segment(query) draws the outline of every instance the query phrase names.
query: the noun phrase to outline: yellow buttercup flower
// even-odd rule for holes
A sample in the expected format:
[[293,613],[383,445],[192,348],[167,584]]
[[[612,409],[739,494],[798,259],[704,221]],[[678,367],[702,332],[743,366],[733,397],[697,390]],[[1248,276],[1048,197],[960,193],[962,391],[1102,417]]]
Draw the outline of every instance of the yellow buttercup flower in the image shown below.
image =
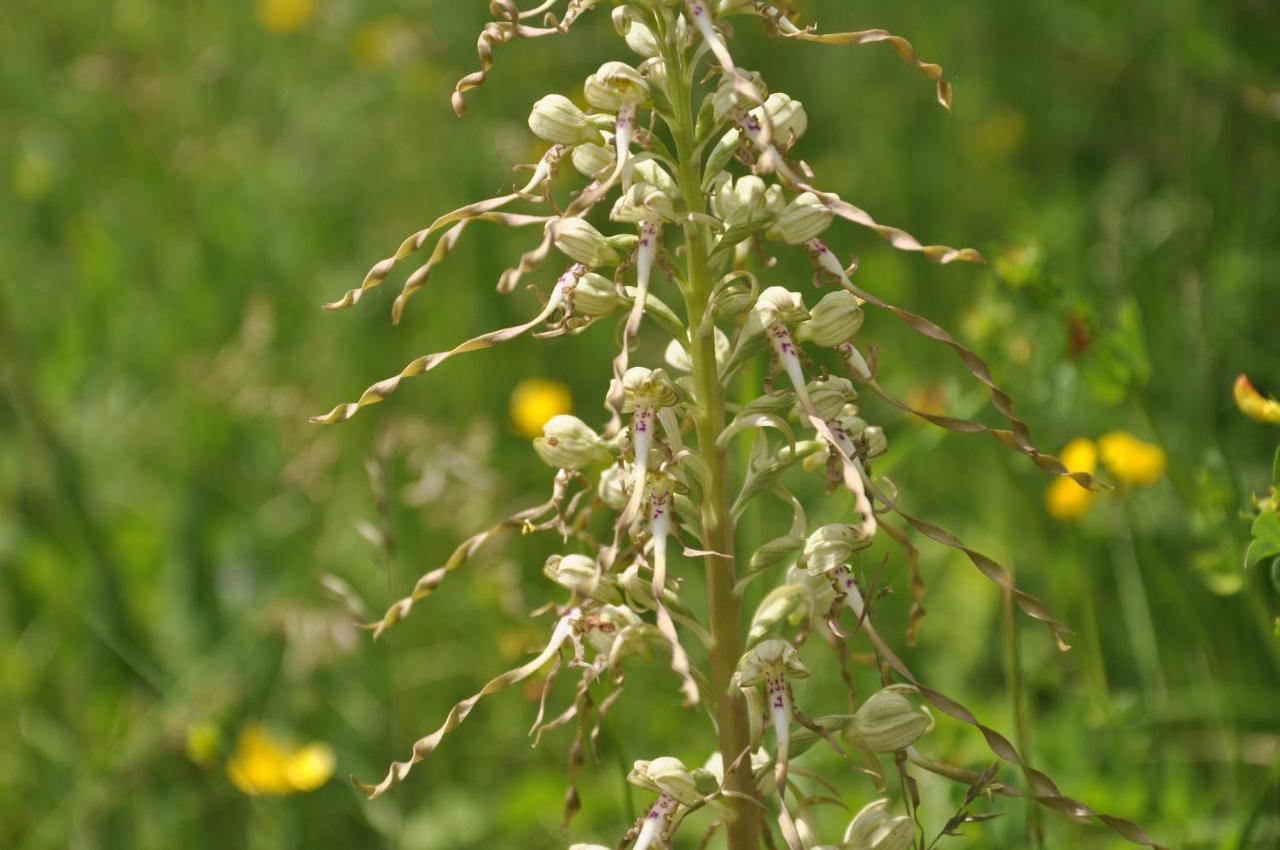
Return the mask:
[[335,766],[335,758],[332,748],[322,743],[313,743],[296,750],[288,760],[286,767],[286,776],[293,789],[300,792],[309,792],[322,787],[332,776]]
[[1127,432],[1117,431],[1103,436],[1098,443],[1099,454],[1104,465],[1110,474],[1121,483],[1130,487],[1149,487],[1160,481],[1164,476],[1167,465],[1167,456],[1160,446],[1146,442]]
[[1236,380],[1234,387],[1234,398],[1238,407],[1246,416],[1261,422],[1273,424],[1280,424],[1280,401],[1273,398],[1263,396],[1252,384],[1246,375],[1240,374]]
[[315,743],[299,748],[283,743],[260,726],[253,725],[246,728],[240,735],[235,753],[227,765],[228,776],[239,791],[252,796],[278,796],[314,790],[324,785],[332,775],[335,765],[335,755],[327,744]]
[[[1046,493],[1046,508],[1051,516],[1061,521],[1078,521],[1086,515],[1096,497],[1095,493],[1084,488],[1071,478],[1061,477],[1051,483]],[[1060,460],[1069,471],[1093,474],[1096,470],[1098,458],[1098,447],[1088,438],[1077,438],[1068,443],[1060,454]]]
[[543,426],[554,416],[570,413],[572,409],[572,398],[569,388],[561,382],[538,378],[529,378],[518,383],[511,396],[511,417],[517,432],[524,437],[530,439],[542,436]]
[[277,33],[287,33],[295,31],[301,27],[313,16],[317,0],[257,0],[257,17],[261,25],[269,31]]

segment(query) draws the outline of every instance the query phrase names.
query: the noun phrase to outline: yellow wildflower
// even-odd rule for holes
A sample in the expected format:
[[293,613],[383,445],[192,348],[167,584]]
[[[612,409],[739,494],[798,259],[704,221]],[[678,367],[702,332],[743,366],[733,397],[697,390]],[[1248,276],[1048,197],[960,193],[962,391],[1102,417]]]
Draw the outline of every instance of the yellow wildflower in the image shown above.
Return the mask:
[[335,758],[332,748],[322,743],[311,743],[295,751],[287,762],[286,771],[288,780],[293,789],[300,792],[307,792],[315,790],[323,786],[333,774],[335,766]]
[[290,33],[300,28],[313,16],[317,0],[257,0],[257,17],[261,25],[270,32],[279,33]]
[[1273,398],[1263,396],[1252,384],[1246,375],[1240,374],[1236,380],[1234,387],[1234,396],[1237,406],[1246,416],[1261,422],[1273,424],[1280,424],[1280,402]]
[[1116,431],[1104,435],[1098,442],[1099,454],[1103,463],[1111,475],[1121,483],[1130,487],[1146,487],[1154,485],[1162,479],[1166,471],[1167,459],[1163,449],[1157,445],[1143,441],[1128,432]]
[[[1061,521],[1078,521],[1086,515],[1096,497],[1095,493],[1084,488],[1071,478],[1061,477],[1051,483],[1046,494],[1046,507],[1051,516]],[[1060,454],[1061,461],[1069,471],[1093,474],[1097,467],[1098,449],[1092,441],[1086,438],[1077,438],[1068,443]]]
[[298,748],[283,743],[260,726],[254,725],[246,728],[240,735],[235,753],[227,766],[227,773],[234,785],[244,793],[253,796],[268,795],[277,796],[314,790],[324,785],[332,775],[335,765],[334,753],[327,744],[317,743]]
[[529,378],[518,383],[511,396],[511,417],[517,432],[524,437],[530,439],[542,436],[544,424],[554,416],[570,413],[572,409],[572,398],[569,388],[561,382],[538,378]]

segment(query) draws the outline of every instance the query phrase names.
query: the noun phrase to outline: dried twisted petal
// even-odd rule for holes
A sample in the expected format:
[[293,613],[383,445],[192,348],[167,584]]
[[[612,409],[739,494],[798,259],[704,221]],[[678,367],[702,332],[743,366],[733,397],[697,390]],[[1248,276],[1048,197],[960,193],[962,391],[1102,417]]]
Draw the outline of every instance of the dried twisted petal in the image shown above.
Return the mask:
[[813,193],[836,215],[875,232],[899,250],[922,253],[929,260],[943,265],[958,261],[980,263],[986,262],[979,252],[970,248],[958,249],[943,245],[925,245],[909,233],[899,228],[879,223],[866,211],[840,198],[837,194],[824,191],[815,187],[788,168],[779,168],[779,174],[799,191]]
[[[333,311],[347,308],[356,304],[367,291],[380,285],[399,261],[418,251],[434,233],[447,226],[457,224],[492,212],[520,197],[518,192],[478,202],[458,209],[439,217],[430,225],[405,239],[394,254],[376,264],[366,275],[360,287],[347,292],[340,299],[323,305],[323,309]],[[432,261],[438,262],[437,256],[433,253]]]
[[563,19],[558,22],[548,21],[553,25],[546,27],[532,27],[519,23],[520,19],[550,7],[546,4],[527,13],[520,13],[512,0],[498,0],[490,4],[490,12],[496,16],[505,16],[506,20],[491,22],[485,25],[477,41],[476,49],[481,66],[479,70],[466,75],[457,82],[451,101],[455,112],[458,116],[466,115],[467,107],[464,94],[485,84],[494,63],[493,55],[494,47],[521,38],[532,38],[562,34],[568,31],[580,15],[592,5],[572,0]]
[[970,248],[958,249],[943,245],[925,245],[909,233],[899,228],[879,223],[866,211],[844,200],[834,193],[824,191],[811,184],[804,176],[791,166],[772,143],[772,128],[768,126],[767,115],[766,120],[758,133],[746,133],[782,180],[796,191],[812,193],[835,215],[874,231],[898,250],[922,253],[929,260],[943,265],[958,261],[982,263],[986,261],[979,252]]
[[568,482],[567,476],[563,472],[556,477],[555,491],[551,499],[540,505],[514,514],[496,525],[469,538],[456,548],[443,565],[424,574],[417,580],[411,593],[390,606],[380,621],[363,626],[372,630],[375,641],[384,632],[401,621],[408,615],[415,604],[433,594],[449,574],[465,565],[476,552],[495,536],[506,529],[527,528],[557,508],[563,500]]
[[356,787],[371,799],[377,798],[403,780],[412,768],[436,749],[447,734],[458,727],[482,698],[510,687],[528,678],[559,653],[562,646],[570,637],[580,618],[580,612],[575,608],[559,620],[546,647],[538,656],[522,666],[506,672],[488,682],[479,692],[459,702],[451,709],[444,722],[437,730],[414,743],[410,759],[403,762],[394,762],[383,780],[374,786],[355,782]]
[[992,429],[965,420],[938,416],[917,411],[894,399],[872,382],[870,386],[888,402],[937,425],[957,431],[988,431],[1004,444],[1027,455],[1042,469],[1055,475],[1070,477],[1083,487],[1094,492],[1111,489],[1085,472],[1070,472],[1057,457],[1039,451],[1032,441],[1028,425],[1015,415],[1012,398],[994,382],[988,364],[974,352],[957,341],[946,331],[926,318],[896,306],[862,290],[852,283],[844,283],[845,288],[869,303],[890,311],[915,331],[950,347],[958,354],[968,371],[988,388],[994,406],[1010,424],[1011,431]]
[[368,387],[356,402],[337,405],[329,413],[311,418],[311,423],[332,424],[350,419],[363,407],[381,402],[397,389],[402,380],[422,374],[434,368],[455,355],[488,348],[524,334],[548,319],[560,307],[570,283],[563,276],[539,315],[524,324],[486,333],[465,342],[448,351],[423,356],[411,362],[398,374]]
[[938,102],[950,111],[952,100],[952,85],[943,78],[943,70],[940,65],[921,60],[908,40],[879,28],[869,30],[826,34],[817,32],[814,26],[798,27],[784,16],[784,11],[768,0],[757,0],[755,5],[760,14],[770,22],[779,36],[798,40],[838,46],[868,44],[886,42],[891,46],[901,59],[913,65],[925,76],[935,81]]
[[[887,664],[906,681],[917,688],[922,696],[943,713],[977,729],[983,736],[992,752],[1000,759],[1022,769],[1033,787],[1027,795],[1042,805],[1078,820],[1097,820],[1131,843],[1148,846],[1156,850],[1167,850],[1148,835],[1142,828],[1132,821],[1096,811],[1083,803],[1064,795],[1050,777],[1027,764],[1012,743],[997,731],[980,723],[972,712],[959,702],[923,684],[877,634],[871,625],[867,622],[866,631],[882,661]],[[862,604],[859,598],[857,608]]]
[[399,324],[408,299],[425,287],[433,268],[445,259],[456,244],[465,226],[472,221],[496,222],[504,226],[513,228],[545,223],[549,217],[528,215],[495,213],[479,216],[459,223],[442,236],[428,261],[413,272],[406,280],[400,293],[393,302],[392,311],[392,324]]
[[[1012,594],[1015,601],[1026,614],[1043,623],[1051,630],[1060,650],[1065,651],[1071,648],[1064,638],[1072,633],[1067,626],[1053,617],[1042,602],[1016,587],[1011,576],[1000,564],[988,556],[968,547],[948,531],[907,513],[867,475],[860,462],[848,453],[845,446],[832,434],[828,425],[817,417],[810,415],[811,424],[829,442],[831,450],[842,460],[845,484],[856,494],[861,490],[883,504],[918,531],[936,542],[959,551],[989,580]],[[854,478],[859,479],[855,490]]]

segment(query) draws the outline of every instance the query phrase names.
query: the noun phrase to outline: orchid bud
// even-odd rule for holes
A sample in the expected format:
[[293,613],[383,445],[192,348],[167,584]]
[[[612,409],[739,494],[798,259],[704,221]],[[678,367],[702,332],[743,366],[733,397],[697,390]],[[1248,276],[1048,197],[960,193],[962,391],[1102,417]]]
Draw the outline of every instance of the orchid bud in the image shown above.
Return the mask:
[[778,92],[768,96],[763,106],[756,107],[748,113],[748,129],[757,131],[764,122],[766,112],[772,127],[774,144],[785,144],[798,139],[803,136],[808,127],[807,114],[801,102],[784,93]]
[[594,272],[588,272],[580,279],[573,292],[573,307],[576,314],[594,318],[610,315],[625,305],[623,297],[619,294],[617,285],[611,280]]
[[811,381],[807,386],[807,392],[818,415],[825,421],[832,420],[840,416],[847,406],[856,401],[858,397],[851,381],[841,377],[829,377],[825,379]]
[[803,546],[804,540],[790,535],[786,535],[768,541],[760,546],[752,555],[749,562],[749,570],[753,572],[767,568],[776,564],[791,556]]
[[869,426],[864,419],[857,415],[856,409],[851,404],[837,416],[830,420],[830,424],[837,437],[853,442],[861,441]]
[[825,573],[844,565],[854,552],[869,547],[872,540],[863,536],[858,526],[847,524],[828,524],[820,527],[813,532],[805,542],[802,558],[802,562],[810,573],[814,575]]
[[668,647],[668,641],[655,625],[643,621],[624,627],[614,640],[608,655],[608,666],[614,667],[627,657],[639,657],[647,661],[652,659],[665,648]]
[[788,569],[785,580],[786,584],[799,586],[805,588],[809,596],[809,609],[805,612],[796,612],[791,615],[791,625],[800,625],[806,615],[812,620],[820,622],[831,608],[836,598],[836,591],[832,583],[825,575],[813,576],[799,566],[793,566]]
[[[725,117],[740,109],[748,109],[754,102],[746,96],[735,78],[730,75],[723,75],[712,97],[714,119],[718,122],[723,121]],[[757,72],[740,72],[739,77],[746,77],[757,92],[763,93],[767,90],[763,78]]]
[[572,554],[567,556],[553,555],[546,562],[543,569],[544,575],[557,585],[572,592],[581,598],[588,598],[607,603],[616,603],[622,601],[615,588],[604,579],[595,560],[585,555]]
[[739,281],[724,288],[715,299],[713,306],[717,320],[735,319],[748,310],[754,303],[751,287],[743,281]]
[[581,144],[573,148],[571,155],[571,161],[575,169],[588,178],[593,178],[607,170],[611,170],[615,162],[615,153],[612,148],[598,143],[591,142]]
[[637,21],[632,23],[625,34],[624,41],[633,52],[646,59],[657,58],[660,50],[659,44],[655,34],[647,25]]
[[667,64],[661,56],[655,56],[644,60],[636,67],[644,79],[648,81],[651,87],[656,87],[665,91],[668,87],[668,77]]
[[862,433],[862,441],[867,459],[873,459],[884,455],[888,449],[887,437],[883,429],[878,426],[867,426]]
[[802,663],[794,646],[786,641],[775,639],[770,639],[762,642],[745,653],[739,661],[734,678],[735,683],[740,687],[746,688],[764,683],[769,676],[779,674],[785,677],[796,678],[806,678],[809,674],[807,668]]
[[659,409],[675,405],[678,399],[675,388],[664,370],[659,368],[653,370],[643,367],[632,367],[623,376],[624,405],[623,412],[630,413],[641,407]]
[[681,194],[678,185],[672,176],[654,159],[638,158],[633,167],[634,172],[639,181],[649,184],[670,197],[675,197]]
[[752,618],[748,635],[748,641],[753,643],[759,640],[772,629],[799,611],[808,611],[810,604],[810,593],[804,586],[785,584],[774,589],[761,601]]
[[629,190],[621,194],[615,203],[610,215],[611,220],[635,224],[655,219],[673,220],[675,216],[674,204],[669,196],[663,191],[654,186],[644,182],[637,182],[631,186]]
[[[715,779],[718,785],[723,784],[724,778],[724,761],[723,754],[717,750],[710,755],[702,768]],[[757,774],[766,768],[772,759],[768,751],[763,747],[759,747],[751,753],[750,760],[752,772]]]
[[562,220],[554,241],[557,248],[572,259],[589,267],[616,266],[621,262],[621,258],[611,245],[609,240],[587,221],[581,218],[568,218]]
[[535,103],[528,120],[528,126],[538,137],[555,144],[575,145],[597,141],[601,138],[601,132],[590,120],[587,115],[567,98],[558,94],[552,94],[544,97]]
[[629,566],[617,577],[618,583],[625,593],[629,601],[637,607],[653,611],[657,606],[656,598],[652,588],[652,582],[641,575],[640,564],[637,560]]
[[809,314],[805,307],[802,295],[779,286],[766,288],[759,296],[753,309],[761,329],[779,322],[788,326],[793,326],[809,318]]
[[801,245],[817,237],[828,229],[832,222],[834,215],[814,193],[805,192],[794,199],[788,204],[773,227],[768,231],[771,238],[779,238],[791,245]]
[[617,642],[628,629],[644,625],[640,617],[626,605],[608,604],[601,607],[593,616],[593,627],[587,631],[585,638],[588,644],[598,653],[605,656],[611,655]]
[[811,312],[810,320],[803,324],[799,330],[800,336],[811,340],[821,347],[834,348],[847,342],[861,330],[864,319],[863,311],[856,297],[846,290],[836,290],[823,297]]
[[600,437],[587,425],[572,415],[563,414],[552,417],[543,427],[543,436],[533,441],[535,451],[543,461],[554,468],[572,470],[579,470],[598,461],[608,461],[609,455]]
[[906,816],[892,816],[886,811],[890,801],[882,798],[867,805],[852,820],[845,832],[843,846],[845,850],[909,850],[914,845],[915,831],[911,819]]
[[610,508],[616,511],[620,511],[626,506],[628,498],[628,484],[631,474],[627,468],[623,465],[614,464],[605,469],[600,475],[597,492],[601,500]]
[[664,756],[650,761],[637,759],[626,780],[635,786],[661,794],[666,794],[682,804],[691,806],[700,803],[704,797],[698,792],[696,779],[678,758]]
[[629,7],[621,6],[613,9],[612,18],[615,30],[625,41],[629,48],[642,57],[653,57],[658,55],[659,51],[658,41],[654,33],[647,25],[636,19],[635,13]]
[[880,753],[891,753],[906,749],[934,727],[933,717],[924,708],[917,708],[905,697],[903,693],[915,693],[916,689],[912,686],[892,685],[877,692],[868,698],[855,714],[854,721],[849,731],[871,750]]
[[602,65],[597,72],[587,77],[584,86],[584,95],[591,106],[604,112],[616,113],[623,107],[628,105],[635,106],[648,101],[650,96],[649,84],[636,69],[622,62],[610,61]]
[[768,212],[767,186],[762,179],[754,175],[747,175],[734,180],[726,178],[720,181],[712,198],[713,211],[727,227],[742,225],[765,219]]

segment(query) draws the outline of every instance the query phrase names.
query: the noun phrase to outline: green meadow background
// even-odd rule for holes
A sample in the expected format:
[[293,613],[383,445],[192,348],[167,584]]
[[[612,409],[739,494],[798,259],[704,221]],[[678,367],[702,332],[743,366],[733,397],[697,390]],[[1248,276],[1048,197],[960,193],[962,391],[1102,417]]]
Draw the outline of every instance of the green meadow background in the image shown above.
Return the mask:
[[[437,213],[501,192],[542,151],[524,124],[531,103],[552,90],[576,95],[586,74],[623,51],[602,8],[568,36],[508,46],[462,121],[448,105],[453,81],[473,68],[484,2],[318,0],[294,21],[266,18],[250,1],[9,0],[0,31],[0,847],[30,850],[273,848],[437,850],[615,844],[644,798],[621,781],[630,760],[670,753],[700,764],[711,746],[705,718],[682,715],[670,676],[637,668],[582,778],[583,810],[566,835],[559,830],[570,728],[528,746],[537,689],[494,696],[392,795],[366,803],[345,778],[372,779],[489,677],[521,662],[546,629],[527,612],[553,598],[539,569],[554,540],[509,538],[493,547],[375,645],[320,582],[335,575],[369,611],[382,610],[466,536],[542,497],[551,480],[509,418],[511,388],[533,375],[565,383],[581,416],[598,426],[613,337],[604,326],[573,339],[525,340],[453,361],[347,424],[327,429],[305,421],[418,356],[532,314],[531,295],[496,296],[493,283],[534,236],[475,227],[394,327],[388,315],[400,276],[342,314],[319,310]],[[1046,449],[1122,428],[1165,449],[1169,473],[1154,487],[1100,498],[1081,522],[1058,522],[1045,511],[1046,477],[990,439],[946,434],[868,401],[865,416],[886,427],[892,449],[885,463],[908,505],[1014,567],[1019,581],[1076,629],[1075,649],[1062,655],[1029,619],[1019,623],[1035,760],[1071,795],[1140,822],[1171,848],[1280,847],[1280,656],[1276,586],[1266,568],[1242,570],[1250,494],[1266,490],[1280,430],[1242,418],[1230,400],[1237,373],[1280,389],[1280,6],[1266,0],[972,0],[962,3],[795,0],[796,11],[831,31],[883,26],[910,38],[957,86],[952,115],[935,105],[930,84],[881,45],[853,49],[768,42],[750,22],[739,23],[738,60],[805,102],[812,126],[800,150],[825,186],[928,241],[980,248],[989,265],[937,267],[858,230],[835,228],[829,242],[861,257],[860,285],[937,320],[986,357]],[[999,594],[953,552],[923,545],[929,616],[909,664],[996,727],[1011,732]],[[982,394],[950,353],[875,312],[865,327],[891,389],[990,420]],[[335,778],[315,792],[277,797],[244,795],[225,773],[240,731],[256,724],[336,752]],[[1025,808],[1007,798],[981,808],[1008,813],[938,847],[1027,848]],[[941,720],[928,750],[979,770],[990,756],[973,730]],[[1109,833],[1045,814],[1047,848],[1122,847]],[[829,662],[796,695],[810,715],[842,710],[843,689]],[[868,783],[814,752],[854,812],[872,798]],[[961,788],[924,783],[931,836],[958,802]],[[790,522],[762,502],[739,545],[750,546]],[[812,294],[806,262],[791,260],[771,280]],[[907,593],[885,601],[886,630],[900,641]],[[1154,622],[1154,667],[1134,611],[1145,602]],[[814,502],[813,520],[835,520],[846,502]],[[829,806],[820,815],[835,839],[849,815]],[[640,356],[656,361],[656,334]]]

